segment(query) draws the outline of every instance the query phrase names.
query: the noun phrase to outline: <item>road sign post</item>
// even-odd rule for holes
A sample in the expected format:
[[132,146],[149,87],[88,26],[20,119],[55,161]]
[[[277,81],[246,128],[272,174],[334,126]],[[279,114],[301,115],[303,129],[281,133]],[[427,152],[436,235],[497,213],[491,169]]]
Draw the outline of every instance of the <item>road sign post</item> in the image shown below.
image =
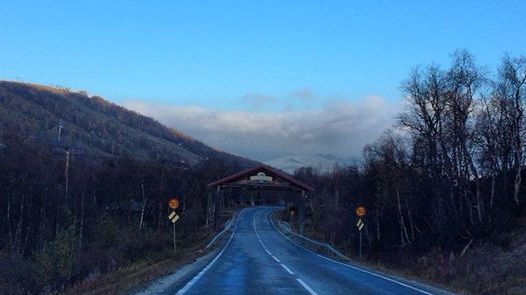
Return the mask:
[[364,228],[365,224],[363,220],[362,221],[362,217],[366,215],[366,208],[363,206],[358,206],[355,212],[356,214],[359,218],[357,223],[356,224],[357,228],[359,232],[359,258],[361,261],[362,257],[362,229]]
[[179,206],[179,200],[176,198],[171,198],[168,203],[169,207],[173,210],[168,217],[168,219],[172,222],[173,226],[173,243],[174,253],[177,249],[176,240],[176,231],[175,224],[180,217],[179,216],[175,211]]
[[359,258],[361,262],[362,259],[362,232],[360,229],[359,234]]

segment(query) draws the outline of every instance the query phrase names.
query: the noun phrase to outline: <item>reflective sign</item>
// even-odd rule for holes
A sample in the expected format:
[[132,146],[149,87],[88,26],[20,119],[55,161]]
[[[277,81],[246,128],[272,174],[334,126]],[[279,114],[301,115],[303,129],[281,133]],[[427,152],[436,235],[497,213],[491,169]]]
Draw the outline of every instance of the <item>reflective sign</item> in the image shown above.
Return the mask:
[[179,200],[177,198],[174,198],[170,199],[168,204],[171,209],[177,209],[179,206]]
[[174,223],[180,218],[175,211],[172,211],[168,217],[171,222]]
[[363,206],[358,206],[356,209],[356,214],[358,217],[362,217],[366,215],[366,208]]
[[360,218],[357,223],[356,225],[359,231],[361,231],[363,228],[365,224],[364,223],[362,219]]

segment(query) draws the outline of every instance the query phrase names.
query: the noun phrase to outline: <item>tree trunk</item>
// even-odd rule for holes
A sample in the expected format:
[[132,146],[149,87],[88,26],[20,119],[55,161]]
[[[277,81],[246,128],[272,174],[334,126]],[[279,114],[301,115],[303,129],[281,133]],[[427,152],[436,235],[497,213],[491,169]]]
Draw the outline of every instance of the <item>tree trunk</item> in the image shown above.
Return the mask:
[[517,165],[515,177],[514,182],[514,191],[513,198],[514,202],[518,205],[520,205],[519,196],[519,192],[522,178],[521,175],[521,167],[520,162],[515,165]]
[[405,246],[405,241],[407,241],[407,243],[411,243],[404,220],[401,205],[400,197],[398,188],[396,188],[396,192],[398,208],[398,217],[400,228],[401,240],[402,246]]

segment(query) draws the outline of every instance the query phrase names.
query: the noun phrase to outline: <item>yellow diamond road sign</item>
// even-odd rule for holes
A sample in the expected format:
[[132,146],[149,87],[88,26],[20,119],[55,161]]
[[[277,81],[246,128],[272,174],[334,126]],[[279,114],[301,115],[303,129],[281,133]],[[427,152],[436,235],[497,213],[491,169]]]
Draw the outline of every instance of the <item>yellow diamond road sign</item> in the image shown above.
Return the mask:
[[174,223],[180,218],[179,215],[177,215],[175,211],[172,211],[170,215],[168,217],[171,222]]
[[364,223],[362,219],[360,218],[356,224],[357,227],[360,232],[363,228],[365,224]]

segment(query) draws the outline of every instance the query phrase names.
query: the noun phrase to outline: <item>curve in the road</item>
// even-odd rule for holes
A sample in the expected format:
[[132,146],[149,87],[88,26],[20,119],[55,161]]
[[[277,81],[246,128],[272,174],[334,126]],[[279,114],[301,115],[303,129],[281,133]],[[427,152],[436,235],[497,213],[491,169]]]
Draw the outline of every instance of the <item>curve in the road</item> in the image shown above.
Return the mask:
[[268,207],[256,207],[243,210],[238,216],[231,235],[224,247],[211,262],[179,290],[177,294],[287,294],[402,294],[414,294],[425,295],[437,294],[387,276],[351,265],[345,264],[317,254],[294,243],[277,230],[270,217],[271,211],[277,209]]

